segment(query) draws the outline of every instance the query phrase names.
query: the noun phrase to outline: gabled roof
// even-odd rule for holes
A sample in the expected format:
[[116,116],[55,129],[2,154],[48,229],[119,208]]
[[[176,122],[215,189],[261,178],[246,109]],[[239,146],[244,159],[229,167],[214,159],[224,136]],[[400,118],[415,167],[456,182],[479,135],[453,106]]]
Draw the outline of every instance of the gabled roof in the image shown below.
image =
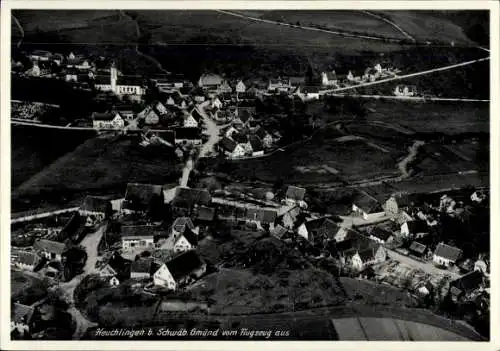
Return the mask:
[[108,121],[112,120],[115,118],[116,114],[109,112],[99,113],[101,112],[93,112],[91,116],[92,119],[98,121],[96,120]]
[[263,151],[263,144],[261,140],[256,136],[252,135],[249,137],[249,141],[253,151],[255,152],[259,151]]
[[220,85],[222,82],[222,77],[216,74],[203,74],[200,78],[199,82],[204,86],[216,85]]
[[204,263],[194,250],[190,250],[179,255],[174,258],[165,264],[166,265],[172,276],[176,281],[183,278],[187,276],[204,265]]
[[22,250],[18,250],[14,251],[11,254],[11,258],[15,260],[17,262],[21,264],[33,266],[37,264],[40,260],[40,258],[35,252],[31,252]]
[[196,108],[194,108],[191,112],[191,116],[198,122],[203,119],[203,118],[198,109]]
[[154,260],[153,258],[142,258],[133,262],[132,263],[130,269],[131,273],[151,273],[151,271]]
[[135,225],[133,226],[123,226],[121,229],[122,239],[147,238],[151,238],[155,236],[156,226],[150,225]]
[[413,241],[409,248],[410,251],[413,251],[422,254],[424,253],[427,247],[425,247],[427,246],[416,241]]
[[384,241],[388,240],[393,234],[390,232],[379,227],[374,227],[370,233],[370,235],[380,239]]
[[244,123],[245,123],[249,120],[251,116],[248,110],[247,109],[243,109],[238,115],[238,118]]
[[231,137],[232,137],[234,141],[240,144],[241,143],[247,143],[249,140],[248,136],[246,134],[237,132],[239,133],[234,132],[236,133],[232,133]]
[[105,213],[110,209],[111,205],[110,201],[107,199],[102,197],[92,196],[86,196],[83,203],[80,207],[80,210],[87,211],[96,212],[100,212]]
[[277,216],[277,212],[276,210],[257,208],[248,208],[245,215],[247,219],[252,220],[260,221],[262,223],[271,223],[275,221]]
[[321,218],[306,222],[305,225],[309,234],[313,240],[328,239],[333,239],[340,228],[333,220],[327,217]]
[[336,80],[337,78],[336,73],[335,71],[331,71],[329,72],[325,72],[328,80]]
[[451,261],[455,261],[461,256],[462,252],[462,250],[458,248],[442,243],[439,243],[436,248],[434,254],[437,256],[447,259]]
[[280,239],[289,231],[284,227],[280,225],[277,225],[272,229],[270,233],[277,238]]
[[348,234],[345,240],[336,243],[336,248],[338,252],[344,254],[349,251],[353,253],[373,246],[373,241],[365,236],[351,230]]
[[126,76],[122,75],[117,77],[117,83],[116,81],[117,86],[137,86],[141,87],[144,86],[144,81],[142,77],[138,76]]
[[31,321],[33,317],[35,310],[33,307],[26,305],[18,303],[14,303],[14,305],[11,311],[11,320],[17,323],[29,324]]
[[194,229],[194,225],[190,218],[188,217],[179,217],[174,221],[173,225],[172,225],[175,230],[181,232],[187,227],[187,228]]
[[291,199],[300,201],[303,200],[306,192],[306,189],[303,188],[290,185],[291,186],[288,186],[286,193],[286,197]]
[[374,212],[382,206],[380,204],[377,200],[372,197],[368,195],[358,191],[357,194],[353,200],[353,204],[355,204],[355,205],[366,213],[369,214]]
[[158,195],[162,195],[162,186],[160,185],[145,184],[137,183],[127,183],[127,189],[125,195],[125,202],[131,202],[137,205],[142,206],[148,206],[153,196]]
[[224,137],[220,142],[220,146],[225,150],[229,152],[231,152],[236,148],[237,144],[236,142],[226,137]]
[[124,258],[117,252],[113,252],[110,259],[109,258],[108,264],[111,268],[119,274],[121,274],[124,270],[124,269],[132,262]]
[[409,232],[415,234],[420,233],[424,233],[428,232],[428,229],[427,222],[423,220],[413,220],[415,221],[410,221],[406,222],[408,226]]
[[369,248],[358,251],[358,253],[363,263],[364,262],[374,260],[376,252],[377,251],[379,247],[372,247],[370,248]]
[[196,140],[201,139],[201,129],[199,128],[181,127],[175,129],[175,138],[178,140]]
[[306,78],[302,76],[294,76],[289,78],[290,84],[294,84],[296,85],[300,84],[304,84],[306,80]]
[[34,243],[33,248],[40,251],[45,251],[56,254],[62,254],[65,250],[66,252],[66,245],[62,243],[54,241],[44,239],[40,239]]
[[259,137],[259,138],[264,139],[268,134],[263,128],[259,126],[255,131],[254,133]]
[[213,221],[215,218],[215,208],[203,206],[202,205],[199,209],[196,219],[200,221],[204,221],[209,222]]
[[470,292],[475,290],[479,288],[483,283],[483,274],[478,271],[474,271],[467,274],[458,279],[455,280],[450,283],[450,286],[455,287],[460,290],[464,292]]
[[185,229],[181,236],[176,240],[176,242],[182,237],[184,237],[192,246],[196,246],[198,242],[198,238],[196,234],[188,227],[185,227]]
[[205,189],[186,188],[182,187],[178,187],[176,190],[175,196],[171,204],[176,207],[190,207],[196,204],[201,205],[207,205],[211,203],[211,196],[209,192]]

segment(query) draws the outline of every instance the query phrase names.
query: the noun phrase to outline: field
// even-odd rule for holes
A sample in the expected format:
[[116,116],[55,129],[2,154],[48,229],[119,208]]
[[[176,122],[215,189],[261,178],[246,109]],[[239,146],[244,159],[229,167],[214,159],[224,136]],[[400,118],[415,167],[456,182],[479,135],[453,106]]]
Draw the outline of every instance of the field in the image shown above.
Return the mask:
[[[471,41],[466,34],[463,27],[453,22],[453,17],[449,15],[439,14],[428,11],[420,11],[416,13],[413,11],[389,11],[385,10],[378,13],[389,19],[405,30],[419,41],[429,41],[439,43],[454,41],[456,45],[470,45]],[[469,24],[464,23],[464,27]]]
[[[87,132],[83,131],[67,131],[55,130],[26,126],[12,126],[11,131],[11,177],[12,187],[15,188],[19,185],[27,180],[64,154],[73,150],[79,145],[89,138],[96,134],[91,131]],[[51,140],[57,140],[57,142],[46,142]]]
[[103,136],[87,140],[73,151],[64,155],[22,184],[12,194],[13,206],[25,199],[29,199],[32,206],[36,206],[37,201],[62,201],[66,202],[73,197],[90,193],[122,192],[128,182],[144,182],[156,184],[162,184],[173,181],[177,181],[182,167],[174,156],[168,153],[168,150],[145,151],[138,146],[136,141],[130,139]]
[[18,301],[21,303],[30,305],[47,295],[46,287],[43,282],[33,277],[27,275],[19,271],[11,270],[11,298],[13,302]]

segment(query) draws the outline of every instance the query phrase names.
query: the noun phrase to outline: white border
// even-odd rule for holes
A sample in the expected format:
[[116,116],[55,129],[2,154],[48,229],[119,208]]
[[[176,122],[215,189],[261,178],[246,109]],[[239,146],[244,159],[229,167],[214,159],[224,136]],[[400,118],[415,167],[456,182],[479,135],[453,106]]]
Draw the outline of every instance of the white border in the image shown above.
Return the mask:
[[[500,274],[498,254],[500,243],[497,233],[500,228],[498,219],[494,214],[500,214],[500,201],[498,191],[498,181],[500,177],[500,163],[498,152],[500,144],[499,133],[499,121],[495,112],[500,111],[499,96],[500,89],[499,82],[499,3],[495,1],[355,1],[281,1],[277,2],[263,1],[155,1],[143,2],[121,1],[43,1],[39,0],[23,1],[6,0],[1,3],[1,71],[2,83],[1,92],[0,149],[1,155],[0,192],[1,200],[0,207],[1,233],[0,237],[1,287],[1,350],[26,350],[34,348],[41,350],[67,350],[71,349],[86,350],[130,350],[226,350],[258,348],[262,350],[285,348],[290,351],[307,349],[314,350],[326,349],[349,350],[369,348],[383,350],[438,350],[444,347],[457,351],[464,350],[500,350],[499,328],[500,324],[500,299],[498,281]],[[224,342],[206,341],[63,341],[54,342],[46,341],[10,341],[9,325],[10,321],[10,173],[10,63],[10,12],[11,8],[20,9],[149,9],[353,9],[427,9],[431,10],[450,9],[490,9],[491,57],[490,63],[491,73],[491,100],[490,111],[491,151],[490,155],[491,199],[491,264],[491,296],[491,342],[486,342],[364,342],[320,341],[308,342],[290,341],[282,342],[228,341]]]

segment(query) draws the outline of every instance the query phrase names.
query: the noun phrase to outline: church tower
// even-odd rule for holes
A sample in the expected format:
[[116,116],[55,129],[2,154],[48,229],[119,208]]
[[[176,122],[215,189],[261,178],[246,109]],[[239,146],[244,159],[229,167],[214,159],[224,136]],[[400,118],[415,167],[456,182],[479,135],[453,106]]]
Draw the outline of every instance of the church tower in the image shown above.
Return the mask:
[[116,95],[117,91],[117,87],[116,82],[117,84],[117,70],[114,62],[112,62],[110,70],[110,77],[111,91],[115,93]]

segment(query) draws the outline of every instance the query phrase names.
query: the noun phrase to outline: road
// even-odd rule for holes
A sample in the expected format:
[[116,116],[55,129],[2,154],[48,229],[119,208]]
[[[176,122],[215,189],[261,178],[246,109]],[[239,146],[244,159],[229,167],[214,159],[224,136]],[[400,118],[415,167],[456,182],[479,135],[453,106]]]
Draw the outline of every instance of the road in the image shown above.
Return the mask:
[[409,39],[414,42],[416,42],[416,39],[408,33],[395,23],[381,16],[371,12],[372,11],[368,11],[362,10],[364,11],[359,11],[365,14],[378,19],[387,23],[392,26],[401,33],[408,39]]
[[306,30],[327,33],[340,36],[352,38],[364,39],[381,41],[390,42],[395,42],[399,43],[401,39],[394,39],[382,37],[369,36],[365,35],[351,34],[353,33],[335,31],[306,26],[302,26],[269,20],[244,15],[230,11],[224,10],[215,10],[215,11],[236,17],[244,18],[245,19],[264,23],[277,25],[284,26]]
[[72,316],[76,324],[76,328],[72,339],[79,339],[83,336],[87,329],[96,325],[96,324],[86,319],[74,305],[74,290],[83,279],[87,275],[95,272],[95,266],[98,255],[98,245],[107,228],[107,224],[106,222],[93,233],[88,234],[82,241],[81,244],[85,249],[88,256],[82,274],[75,277],[69,282],[61,283],[60,286],[68,296],[72,306],[67,310]]
[[193,167],[193,161],[191,157],[187,160],[186,164],[183,169],[182,176],[180,182],[180,186],[183,187],[187,187],[187,186],[189,179],[190,172],[192,171]]
[[[79,207],[71,207],[73,208],[69,208],[52,211],[40,213],[36,213],[28,215],[23,215],[22,217],[18,217],[11,220],[11,224],[28,221],[36,219],[44,218],[59,214],[78,211]],[[11,219],[12,215],[16,215],[11,213]]]
[[[383,99],[401,100],[414,101],[435,101],[458,102],[490,102],[490,100],[479,99],[459,98],[450,98],[428,97],[420,97],[404,96],[382,95],[368,95],[352,94],[347,95],[352,98]],[[345,97],[345,94],[333,94],[331,93],[327,96],[341,97]]]
[[206,127],[206,131],[209,136],[208,142],[204,143],[201,149],[199,157],[208,157],[209,154],[213,152],[214,145],[218,142],[220,138],[219,134],[220,130],[224,126],[218,126],[208,115],[204,110],[210,103],[208,100],[198,105],[198,110],[203,118],[204,123]]
[[445,71],[459,67],[463,67],[469,65],[480,62],[485,61],[490,59],[490,56],[484,58],[473,60],[468,61],[456,64],[445,66],[423,71],[408,74],[404,75],[400,75],[393,77],[365,83],[345,87],[322,91],[320,94],[322,95],[336,92],[349,90],[363,87],[372,86],[389,82],[400,80],[407,78],[425,75],[441,71]]
[[416,157],[418,152],[418,148],[424,145],[426,143],[425,142],[417,140],[408,148],[409,152],[407,156],[398,163],[398,168],[400,171],[402,175],[402,179],[407,178],[410,176],[410,172],[408,172],[408,164],[412,162]]
[[421,270],[426,273],[434,276],[438,276],[449,275],[453,280],[460,278],[460,275],[454,272],[440,269],[435,266],[432,262],[424,262],[416,260],[392,250],[386,248],[389,257],[400,262],[401,263],[408,266],[412,268]]

